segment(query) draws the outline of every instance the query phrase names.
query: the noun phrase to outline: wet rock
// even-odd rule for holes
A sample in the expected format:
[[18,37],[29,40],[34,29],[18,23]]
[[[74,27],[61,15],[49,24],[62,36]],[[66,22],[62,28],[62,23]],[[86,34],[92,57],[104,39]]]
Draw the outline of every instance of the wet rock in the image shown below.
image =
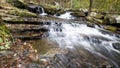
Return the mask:
[[33,63],[26,65],[26,67],[24,68],[41,68],[38,64],[34,63]]
[[95,27],[95,24],[91,23],[87,23],[87,26],[90,27]]
[[[63,54],[57,54],[52,58],[51,63],[50,65],[47,65],[51,68],[95,68],[99,67],[100,68],[105,68],[103,67],[108,68],[112,68],[112,64],[108,61],[103,58],[96,55],[94,55],[90,54],[90,52],[82,50],[76,50],[78,51],[74,50],[73,51],[72,53],[70,50],[70,52]],[[79,49],[78,46],[77,48]],[[92,59],[89,59],[90,58]]]
[[111,26],[104,26],[104,29],[112,31],[117,31],[117,27]]
[[120,50],[120,43],[112,43],[112,44],[115,49]]
[[41,6],[32,4],[29,4],[28,9],[30,11],[34,13],[42,14],[41,13],[43,12],[43,8]]

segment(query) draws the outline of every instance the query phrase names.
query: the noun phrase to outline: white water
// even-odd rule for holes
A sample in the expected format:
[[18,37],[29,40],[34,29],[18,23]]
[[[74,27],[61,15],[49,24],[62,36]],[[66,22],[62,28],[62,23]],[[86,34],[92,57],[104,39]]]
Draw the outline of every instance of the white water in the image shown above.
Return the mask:
[[56,17],[64,19],[75,19],[75,16],[74,18],[71,14],[70,16],[71,12],[64,12],[66,13],[59,15],[61,16],[56,16]]
[[[37,9],[39,10],[37,11],[41,12],[42,11],[42,13],[40,14],[38,14],[44,16],[48,14],[46,13],[45,13],[44,9],[42,7]],[[41,11],[40,10],[41,8]]]
[[[116,63],[120,63],[120,58],[118,58],[120,55],[120,51],[115,49],[114,47],[113,49],[112,43],[119,43],[120,41],[120,39],[115,36],[115,34],[112,34],[102,33],[99,29],[95,28],[88,27],[88,26],[84,24],[70,23],[64,23],[61,22],[57,23],[53,23],[47,27],[50,29],[49,34],[49,39],[55,42],[59,45],[59,47],[63,48],[67,48],[74,49],[75,46],[76,48],[76,46],[87,50],[92,53],[98,54],[99,55],[103,57],[103,56],[108,59],[116,65],[116,68],[119,68],[119,65]],[[116,55],[113,54],[117,54],[117,58]]]

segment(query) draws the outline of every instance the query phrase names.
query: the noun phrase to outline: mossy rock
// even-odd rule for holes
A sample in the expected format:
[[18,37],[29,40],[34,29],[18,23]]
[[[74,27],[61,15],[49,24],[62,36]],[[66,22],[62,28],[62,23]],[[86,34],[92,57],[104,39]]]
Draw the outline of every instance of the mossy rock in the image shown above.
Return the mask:
[[70,14],[76,17],[85,17],[87,15],[82,11],[78,11],[80,12],[73,12]]
[[109,24],[107,25],[117,23],[116,19],[110,15],[107,15],[105,16],[103,22],[104,20],[104,24]]
[[106,26],[103,28],[114,32],[117,31],[117,28],[113,26]]
[[23,9],[14,8],[13,10],[8,10],[8,14],[17,16],[24,17],[36,17],[38,16],[34,13],[27,11],[29,10]]
[[59,10],[52,8],[44,8],[45,12],[51,15],[53,15],[57,13],[61,14],[65,12],[64,11],[60,9]]
[[91,22],[94,23],[99,24],[103,24],[103,20],[99,19],[89,16],[87,16],[86,19]]
[[93,22],[93,18],[91,16],[87,16],[86,19],[91,22]]
[[28,6],[26,5],[19,0],[6,0],[6,2],[7,2],[14,6],[18,8],[24,9]]
[[100,13],[92,12],[91,11],[90,16],[95,18],[98,19],[103,19],[104,17],[104,15]]
[[[64,13],[64,10],[59,8],[60,7],[52,6],[52,5],[42,5],[43,8],[43,7],[46,13],[50,14],[50,15],[53,15],[57,13],[59,14],[63,14]],[[59,9],[58,8],[59,8]]]

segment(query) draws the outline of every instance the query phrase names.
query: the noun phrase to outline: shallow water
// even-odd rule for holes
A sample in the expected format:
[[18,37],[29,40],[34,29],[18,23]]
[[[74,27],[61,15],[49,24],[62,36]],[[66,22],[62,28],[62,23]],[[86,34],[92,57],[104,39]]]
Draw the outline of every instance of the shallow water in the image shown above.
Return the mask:
[[[94,55],[98,55],[99,57],[97,58],[101,57],[107,60],[115,66],[115,68],[119,68],[120,66],[120,51],[116,49],[113,47],[113,43],[118,43],[119,46],[120,40],[119,35],[103,29],[99,27],[96,25],[98,27],[89,27],[85,24],[82,24],[81,21],[80,21],[76,23],[73,21],[71,22],[51,22],[51,24],[46,24],[42,25],[44,26],[49,30],[48,33],[48,34],[45,41],[46,41],[46,43],[49,41],[53,44],[51,45],[57,46],[63,49],[66,49],[71,50],[76,53],[77,53],[77,50],[84,51],[84,50],[89,52],[90,53]],[[83,52],[86,53],[87,56],[87,52]],[[51,44],[46,44],[48,45],[49,45]],[[44,45],[43,43],[42,45]]]

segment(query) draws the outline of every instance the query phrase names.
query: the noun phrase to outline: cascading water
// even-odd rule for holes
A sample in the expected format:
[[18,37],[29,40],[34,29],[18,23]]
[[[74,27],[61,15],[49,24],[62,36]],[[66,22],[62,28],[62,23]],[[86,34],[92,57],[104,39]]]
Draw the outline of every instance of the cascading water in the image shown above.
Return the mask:
[[72,16],[71,13],[72,12],[65,12],[65,13],[60,15],[60,16],[55,15],[55,17],[61,18],[64,19],[74,19],[76,18]]
[[52,25],[46,25],[44,26],[48,26],[49,30],[49,36],[48,38],[54,42],[56,42],[59,46],[60,47],[64,49],[68,48],[69,49],[74,49],[78,47],[79,47],[88,51],[94,54],[96,54],[107,59],[115,65],[115,68],[119,68],[120,66],[120,51],[115,49],[113,46],[114,43],[116,43],[120,44],[120,38],[119,38],[120,36],[107,31],[100,28],[95,28],[89,27],[85,24],[79,24],[82,22],[77,23],[73,22],[56,22],[58,23],[53,22],[53,23],[50,24]]
[[37,11],[40,13],[38,14],[43,16],[48,14],[46,13],[45,13],[44,9],[42,7],[38,7]]

